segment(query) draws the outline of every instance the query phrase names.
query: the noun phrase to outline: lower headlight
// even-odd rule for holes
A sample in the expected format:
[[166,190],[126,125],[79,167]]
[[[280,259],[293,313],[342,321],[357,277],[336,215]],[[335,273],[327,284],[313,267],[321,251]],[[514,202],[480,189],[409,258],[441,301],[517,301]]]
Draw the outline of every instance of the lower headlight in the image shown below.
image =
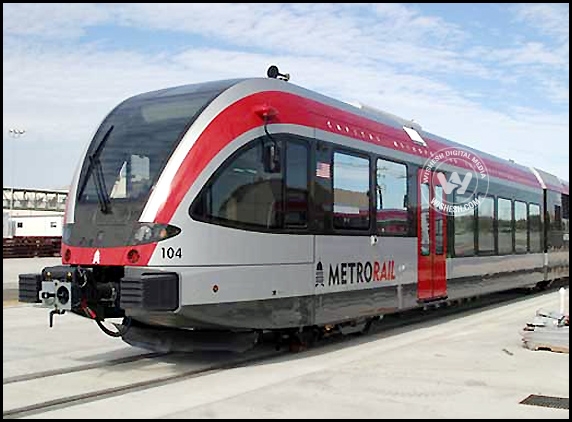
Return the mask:
[[175,226],[162,224],[150,223],[140,223],[133,232],[131,245],[136,245],[156,242],[176,236],[181,232],[181,229]]

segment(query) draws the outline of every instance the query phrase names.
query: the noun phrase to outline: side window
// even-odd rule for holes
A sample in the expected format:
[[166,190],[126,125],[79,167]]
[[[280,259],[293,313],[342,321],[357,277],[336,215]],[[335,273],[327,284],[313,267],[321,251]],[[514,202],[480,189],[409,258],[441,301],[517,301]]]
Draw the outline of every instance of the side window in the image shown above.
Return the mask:
[[376,205],[377,233],[381,235],[407,235],[409,230],[408,212],[407,205],[407,169],[405,165],[396,163],[378,158],[376,170]]
[[286,142],[286,165],[285,188],[285,216],[284,223],[286,227],[303,227],[307,225],[308,215],[308,149],[306,145],[298,142]]
[[421,193],[420,204],[421,208],[420,227],[420,255],[426,256],[430,254],[430,238],[429,234],[430,226],[429,201],[430,193],[430,188],[428,183],[422,183],[420,187]]
[[[444,232],[443,227],[444,215],[440,212],[436,212],[435,215],[435,254],[440,255],[444,254]],[[436,185],[438,186],[434,186],[435,200],[442,204],[444,203],[444,194],[442,186]]]
[[[454,242],[455,256],[475,256],[475,232],[476,228],[475,221],[475,213],[473,209],[465,210],[460,207],[455,210],[454,219]],[[456,194],[456,203],[469,203],[471,197]]]
[[368,230],[370,219],[369,204],[369,159],[335,151],[333,159],[333,198],[334,228],[341,229],[355,229]]
[[526,203],[519,201],[515,201],[514,205],[514,209],[515,231],[515,253],[523,253],[527,251],[528,245],[528,224],[527,207]]
[[562,221],[563,241],[564,245],[568,250],[569,246],[569,195],[562,194]]
[[498,236],[498,254],[511,254],[513,251],[513,246],[512,202],[510,199],[498,198],[497,203]]
[[228,163],[204,192],[195,207],[194,214],[201,216],[209,220],[237,223],[241,225],[268,229],[282,227],[282,172],[268,172],[264,169],[263,160],[263,149],[262,142],[254,142],[254,145],[240,152]]
[[477,209],[478,221],[478,252],[485,255],[494,253],[494,199],[490,197],[479,196],[479,204]]
[[529,204],[529,216],[530,236],[529,234],[530,242],[530,252],[543,252],[542,241],[542,223],[541,219],[540,206],[536,204]]
[[560,205],[554,205],[554,219],[551,226],[551,230],[556,231],[561,231],[562,229],[562,214],[561,209],[562,209]]

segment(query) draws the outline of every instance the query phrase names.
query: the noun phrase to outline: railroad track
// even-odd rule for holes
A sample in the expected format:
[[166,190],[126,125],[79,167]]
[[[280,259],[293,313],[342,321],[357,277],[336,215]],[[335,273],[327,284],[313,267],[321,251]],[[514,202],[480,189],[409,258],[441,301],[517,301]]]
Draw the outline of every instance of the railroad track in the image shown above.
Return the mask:
[[27,381],[59,375],[68,374],[76,372],[80,372],[88,370],[107,367],[134,362],[144,359],[148,359],[167,355],[170,353],[164,353],[158,352],[156,353],[149,353],[121,358],[110,360],[108,361],[76,366],[74,367],[49,370],[9,377],[3,379],[3,385],[14,383]]
[[[191,354],[173,353],[150,353],[63,369],[44,371],[16,376],[3,379],[3,389],[4,403],[8,401],[12,403],[12,407],[3,410],[3,417],[7,419],[31,416],[62,408],[122,395],[217,372],[255,362],[259,363],[290,351],[288,347],[278,348],[271,337],[264,337],[264,341],[249,351],[242,353],[195,353]],[[371,325],[368,335],[361,335],[356,339],[356,335],[330,335],[313,344],[309,349],[315,352],[327,352],[329,345],[338,345],[345,343],[353,346],[357,343],[371,341],[428,324],[440,323],[439,319],[448,319],[477,313],[488,307],[520,301],[555,291],[561,286],[568,286],[568,281],[564,280],[554,284],[545,291],[524,294],[522,290],[491,294],[470,300],[465,300],[453,306],[449,304],[441,304],[440,308],[417,309],[387,316]],[[30,393],[38,391],[42,393],[32,397]]]
[[[21,395],[20,402],[14,407],[3,410],[3,419],[10,419],[31,416],[66,407],[99,400],[156,387],[190,378],[240,366],[252,362],[256,362],[285,353],[270,347],[262,347],[240,354],[230,354],[216,353],[216,358],[200,355],[197,363],[197,354],[193,354],[192,362],[185,354],[169,353],[153,353],[61,370],[52,370],[3,379],[4,403],[7,396]],[[97,383],[88,382],[78,388],[78,374],[85,380],[98,379]],[[29,393],[40,391],[43,384],[50,389],[35,397],[29,397]],[[101,388],[105,383],[110,386]],[[126,373],[129,375],[117,377]]]

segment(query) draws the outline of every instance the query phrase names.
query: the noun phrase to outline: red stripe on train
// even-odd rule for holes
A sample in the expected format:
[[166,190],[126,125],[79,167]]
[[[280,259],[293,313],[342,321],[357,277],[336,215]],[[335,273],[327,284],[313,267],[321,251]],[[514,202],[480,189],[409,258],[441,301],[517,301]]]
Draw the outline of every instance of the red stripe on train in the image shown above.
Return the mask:
[[[411,145],[411,141],[403,130],[397,129],[294,94],[276,91],[270,91],[251,95],[236,102],[221,112],[205,129],[187,155],[174,176],[166,202],[160,205],[154,222],[168,224],[186,193],[210,161],[230,142],[245,132],[262,125],[262,120],[256,112],[261,106],[273,107],[278,113],[271,123],[295,124],[314,128],[355,138],[367,142],[404,152],[414,156],[420,156],[413,151],[400,149],[394,145],[394,141]],[[483,159],[489,175],[534,187],[541,188],[533,174],[491,160]],[[430,153],[450,146],[433,140],[427,140]]]

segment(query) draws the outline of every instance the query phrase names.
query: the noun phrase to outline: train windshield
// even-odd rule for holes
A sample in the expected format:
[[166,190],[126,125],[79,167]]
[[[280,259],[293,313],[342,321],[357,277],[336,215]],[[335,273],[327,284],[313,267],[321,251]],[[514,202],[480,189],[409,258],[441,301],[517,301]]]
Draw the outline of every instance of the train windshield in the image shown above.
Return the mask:
[[[77,199],[79,204],[99,204],[103,213],[111,213],[114,205],[120,203],[143,204],[171,154],[188,128],[202,110],[223,90],[219,87],[203,84],[177,88],[140,95],[127,100],[114,109],[103,122],[90,145],[80,174]],[[211,89],[205,90],[205,86]]]

